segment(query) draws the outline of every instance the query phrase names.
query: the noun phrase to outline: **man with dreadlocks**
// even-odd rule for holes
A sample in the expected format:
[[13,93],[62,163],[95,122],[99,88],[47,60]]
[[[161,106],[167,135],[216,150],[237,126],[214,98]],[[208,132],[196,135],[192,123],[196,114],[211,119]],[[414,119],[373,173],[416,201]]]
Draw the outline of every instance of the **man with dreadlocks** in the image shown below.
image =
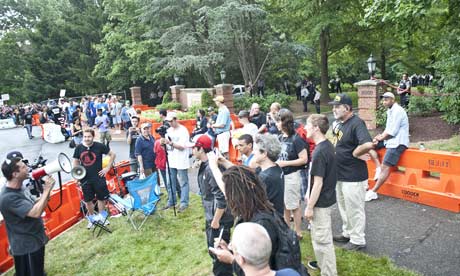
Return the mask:
[[[234,222],[223,193],[218,186],[209,167],[207,153],[212,150],[212,140],[208,135],[204,134],[199,137],[196,141],[197,142],[187,145],[192,148],[192,152],[195,157],[201,161],[201,164],[198,172],[197,179],[201,194],[203,207],[204,207],[206,223],[206,235],[208,248],[213,247],[215,238],[220,237],[227,243],[229,242],[231,229]],[[217,256],[209,252],[213,260],[213,273],[217,276],[229,276],[233,275],[232,265],[218,261]]]
[[[250,169],[244,166],[233,166],[229,168],[223,173],[219,170],[218,163],[218,159],[212,151],[208,155],[209,165],[216,181],[219,187],[225,195],[229,207],[233,216],[238,218],[237,224],[243,222],[253,222],[263,226],[268,232],[272,245],[272,251],[269,262],[270,268],[277,270],[286,267],[276,267],[280,260],[276,259],[281,239],[278,233],[279,227],[276,223],[285,223],[281,217],[275,210],[272,203],[268,199],[265,187],[258,176]],[[233,268],[236,275],[244,275],[242,270],[234,261],[234,257],[228,248],[227,243],[221,240],[220,243],[215,245],[213,252],[221,262],[228,263],[233,263]],[[300,267],[300,248],[298,254],[299,254],[298,266]]]

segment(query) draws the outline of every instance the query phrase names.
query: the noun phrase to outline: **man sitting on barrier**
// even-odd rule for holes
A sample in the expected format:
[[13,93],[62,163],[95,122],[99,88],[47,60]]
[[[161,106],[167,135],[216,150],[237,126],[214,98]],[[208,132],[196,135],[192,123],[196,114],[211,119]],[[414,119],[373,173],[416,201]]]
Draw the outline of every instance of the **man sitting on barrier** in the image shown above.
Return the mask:
[[53,178],[49,176],[44,177],[43,193],[37,202],[27,196],[22,188],[22,184],[29,176],[29,169],[22,160],[22,156],[15,157],[14,154],[8,154],[6,159],[2,165],[2,172],[7,180],[7,184],[0,194],[0,211],[4,218],[11,252],[10,252],[14,259],[15,269],[16,276],[27,276],[32,275],[36,276],[45,275],[44,268],[45,248],[48,238],[45,233],[44,224],[41,216],[46,206],[55,182]]
[[396,103],[394,94],[387,92],[382,95],[382,103],[387,109],[387,117],[386,126],[384,132],[376,136],[373,140],[373,144],[378,148],[386,147],[387,149],[381,167],[381,172],[373,189],[367,191],[365,199],[367,202],[378,198],[377,193],[376,193],[381,186],[388,178],[390,171],[390,167],[396,166],[402,154],[409,146],[409,123],[407,114],[403,107]]
[[[92,216],[93,220],[105,220],[106,213],[105,209],[106,201],[109,197],[109,193],[106,182],[105,176],[110,169],[115,158],[115,153],[102,143],[94,142],[94,138],[95,134],[93,129],[85,129],[83,132],[83,143],[76,147],[73,156],[74,159],[73,166],[82,165],[86,170],[86,174],[84,178],[80,180],[82,188],[84,199],[88,213],[88,219]],[[102,168],[102,164],[103,154],[109,155],[110,159],[106,168]],[[94,205],[93,200],[96,196],[99,215],[94,218]],[[90,219],[87,228],[89,229],[94,225]]]

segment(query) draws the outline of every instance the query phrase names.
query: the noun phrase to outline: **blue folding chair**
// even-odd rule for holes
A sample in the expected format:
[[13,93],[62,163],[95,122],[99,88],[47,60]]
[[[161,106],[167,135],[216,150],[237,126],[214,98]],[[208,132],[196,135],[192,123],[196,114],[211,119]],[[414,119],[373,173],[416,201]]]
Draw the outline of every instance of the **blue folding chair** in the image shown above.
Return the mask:
[[[157,172],[155,172],[145,179],[135,179],[127,182],[127,187],[130,195],[125,198],[121,198],[119,195],[111,194],[111,198],[126,209],[128,215],[128,219],[135,230],[140,230],[149,216],[153,215],[155,213],[157,205],[160,199],[160,189],[157,180]],[[144,216],[141,222],[136,224],[134,217],[137,212]]]

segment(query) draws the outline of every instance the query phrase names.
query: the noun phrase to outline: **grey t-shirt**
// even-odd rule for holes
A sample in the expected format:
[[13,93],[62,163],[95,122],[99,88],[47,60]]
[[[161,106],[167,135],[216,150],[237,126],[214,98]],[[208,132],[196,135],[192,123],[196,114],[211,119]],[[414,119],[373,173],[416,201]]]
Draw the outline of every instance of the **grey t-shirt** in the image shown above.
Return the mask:
[[0,211],[3,215],[12,254],[16,256],[23,255],[37,251],[47,243],[48,237],[46,236],[43,222],[41,218],[32,218],[27,216],[28,212],[31,210],[35,203],[33,199],[27,197],[22,189],[13,189],[5,186],[0,193]]

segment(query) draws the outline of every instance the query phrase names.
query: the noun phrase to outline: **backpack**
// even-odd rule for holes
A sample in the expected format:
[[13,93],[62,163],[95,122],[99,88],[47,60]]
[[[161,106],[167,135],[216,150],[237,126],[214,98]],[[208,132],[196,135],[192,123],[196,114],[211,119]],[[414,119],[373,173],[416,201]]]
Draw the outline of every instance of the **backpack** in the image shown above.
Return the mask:
[[275,266],[277,267],[271,268],[277,270],[285,268],[291,268],[297,271],[300,275],[304,276],[308,276],[309,274],[306,268],[301,261],[301,255],[300,244],[296,234],[292,229],[290,229],[283,219],[278,214],[277,212],[273,212],[272,214],[264,212],[259,212],[255,214],[252,220],[254,222],[262,220],[268,221],[273,227],[276,230],[278,241],[277,249],[274,255],[275,257]]
[[305,129],[303,124],[297,122],[295,123],[295,127],[296,135],[297,135],[305,141],[308,146],[305,147],[307,151],[308,155],[308,162],[307,166],[312,160],[312,155],[315,148],[315,143],[311,139],[307,138],[307,133]]

